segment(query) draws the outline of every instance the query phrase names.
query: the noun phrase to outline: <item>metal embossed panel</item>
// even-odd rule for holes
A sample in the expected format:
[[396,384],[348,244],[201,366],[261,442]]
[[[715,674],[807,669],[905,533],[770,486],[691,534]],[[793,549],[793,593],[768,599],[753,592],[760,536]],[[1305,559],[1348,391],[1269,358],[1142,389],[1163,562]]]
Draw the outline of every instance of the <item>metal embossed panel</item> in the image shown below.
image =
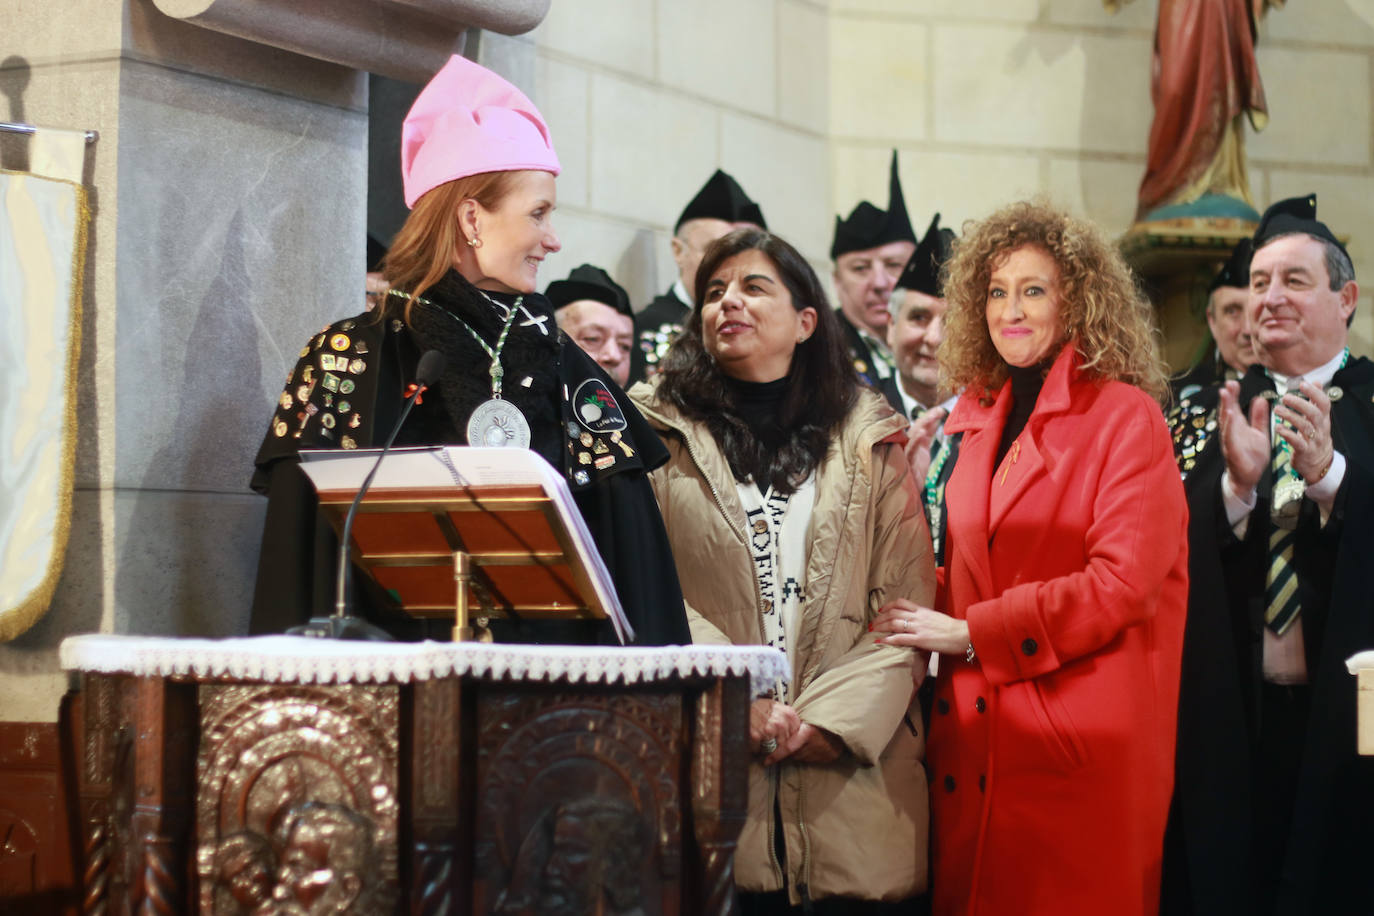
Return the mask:
[[477,820],[474,913],[556,916],[590,913],[660,913],[665,895],[676,896],[682,848],[681,756],[685,743],[681,694],[665,692],[553,694],[513,687],[484,689],[478,704]]
[[399,891],[397,859],[398,804],[397,795],[398,690],[395,686],[202,685],[200,691],[202,737],[197,766],[197,870],[199,877],[199,909],[202,914],[251,914],[270,901],[273,913],[337,912],[384,913],[393,910]]

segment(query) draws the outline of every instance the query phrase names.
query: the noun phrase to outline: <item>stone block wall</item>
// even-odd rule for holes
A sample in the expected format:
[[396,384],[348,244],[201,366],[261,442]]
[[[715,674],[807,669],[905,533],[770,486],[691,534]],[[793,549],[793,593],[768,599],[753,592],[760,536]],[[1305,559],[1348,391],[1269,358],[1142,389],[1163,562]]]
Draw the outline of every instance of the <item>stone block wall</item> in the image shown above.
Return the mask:
[[[882,199],[886,150],[898,146],[912,221],[923,222],[937,209],[954,226],[1013,199],[1037,193],[1101,223],[1115,235],[1131,225],[1152,113],[1149,81],[1157,2],[1135,0],[1113,15],[1095,0],[834,0],[830,3],[832,206],[843,210],[862,197]],[[1370,123],[1374,104],[1374,7],[1362,0],[1335,0],[1269,11],[1260,27],[1259,61],[1272,119],[1264,133],[1246,132],[1252,189],[1260,209],[1275,200],[1316,190],[1320,214],[1337,232],[1348,236],[1362,292],[1353,332],[1355,350],[1368,354],[1374,347],[1374,136]],[[904,92],[887,96],[862,90],[875,82],[904,83]]]
[[[1148,86],[1157,2],[1134,0],[1112,14],[1097,0],[556,0],[542,26],[519,39],[484,35],[480,58],[524,86],[549,118],[563,163],[558,221],[565,248],[546,262],[545,283],[584,261],[601,264],[624,282],[638,306],[670,284],[675,271],[667,250],[673,220],[691,193],[717,165],[733,173],[761,203],[772,227],[797,244],[825,276],[832,219],[864,198],[885,201],[887,156],[898,148],[911,217],[921,231],[936,209],[952,227],[1016,198],[1039,194],[1103,224],[1115,236],[1131,226],[1152,112]],[[1350,240],[1358,274],[1366,279],[1354,331],[1361,353],[1374,348],[1374,97],[1374,10],[1366,0],[1332,0],[1270,11],[1261,25],[1259,58],[1272,116],[1267,131],[1247,137],[1253,190],[1260,208],[1280,197],[1317,190],[1322,215]]]
[[1252,139],[1248,149],[1255,192],[1265,202],[1315,191],[1319,200],[1319,214],[1338,234],[1349,237],[1348,245],[1362,292],[1352,331],[1362,355],[1374,353],[1374,5],[1362,0],[1334,0],[1328,3],[1271,11],[1261,32],[1259,58],[1272,118],[1267,130]]
[[762,205],[767,220],[825,271],[830,232],[829,63],[829,9],[817,0],[559,0],[536,30],[514,39],[483,32],[478,58],[527,90],[549,120],[564,170],[559,182],[559,211],[555,218],[564,249],[546,260],[540,282],[547,283],[586,261],[605,267],[626,287],[637,308],[670,286],[677,273],[668,249],[673,225],[683,206],[718,166],[733,174]]

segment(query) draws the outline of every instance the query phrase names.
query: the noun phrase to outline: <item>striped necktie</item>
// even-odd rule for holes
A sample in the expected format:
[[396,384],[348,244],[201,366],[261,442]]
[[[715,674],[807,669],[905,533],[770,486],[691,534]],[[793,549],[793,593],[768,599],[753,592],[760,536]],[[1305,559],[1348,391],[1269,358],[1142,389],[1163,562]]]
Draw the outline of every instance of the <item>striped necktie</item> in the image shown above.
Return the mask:
[[[1294,562],[1294,549],[1296,542],[1296,530],[1271,524],[1271,532],[1269,537],[1270,559],[1266,577],[1266,599],[1265,624],[1278,635],[1282,635],[1301,611],[1298,593],[1298,577]],[[1279,484],[1292,476],[1291,454],[1285,443],[1275,435],[1277,441],[1273,451],[1272,468],[1276,491]]]

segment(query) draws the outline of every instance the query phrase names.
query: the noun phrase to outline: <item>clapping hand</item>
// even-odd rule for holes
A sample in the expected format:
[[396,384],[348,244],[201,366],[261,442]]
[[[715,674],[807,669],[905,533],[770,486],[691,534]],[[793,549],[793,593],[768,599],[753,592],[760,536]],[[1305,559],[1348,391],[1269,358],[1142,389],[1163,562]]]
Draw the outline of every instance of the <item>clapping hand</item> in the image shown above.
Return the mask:
[[1299,393],[1288,392],[1275,407],[1275,417],[1282,421],[1277,427],[1277,433],[1292,447],[1291,462],[1293,469],[1310,484],[1320,479],[1331,465],[1334,453],[1330,418],[1331,400],[1321,389],[1306,380],[1299,385]]
[[1247,494],[1255,489],[1271,458],[1268,409],[1263,398],[1255,398],[1250,405],[1248,416],[1241,411],[1239,404],[1239,384],[1234,380],[1226,382],[1220,391],[1218,414],[1222,452],[1233,487],[1241,494]]
[[911,423],[908,430],[908,439],[905,449],[905,454],[918,486],[923,483],[928,473],[931,457],[930,450],[937,430],[946,417],[948,412],[943,408],[937,407],[925,412]]

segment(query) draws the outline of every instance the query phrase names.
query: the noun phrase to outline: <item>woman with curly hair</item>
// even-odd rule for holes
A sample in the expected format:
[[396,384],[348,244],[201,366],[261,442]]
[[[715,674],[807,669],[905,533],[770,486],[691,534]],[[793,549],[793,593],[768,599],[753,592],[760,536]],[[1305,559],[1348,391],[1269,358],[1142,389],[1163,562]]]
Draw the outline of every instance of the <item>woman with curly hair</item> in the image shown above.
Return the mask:
[[1154,914],[1158,908],[1162,843],[1172,783],[1178,681],[1187,589],[1185,500],[1160,404],[1168,388],[1148,305],[1116,250],[1095,227],[1040,204],[1018,203],[998,211],[964,235],[949,265],[947,332],[940,358],[949,386],[964,391],[945,429],[965,436],[948,489],[947,563],[936,610],[908,600],[891,601],[873,624],[881,642],[941,652],[930,740],[935,914],[1068,913]]

